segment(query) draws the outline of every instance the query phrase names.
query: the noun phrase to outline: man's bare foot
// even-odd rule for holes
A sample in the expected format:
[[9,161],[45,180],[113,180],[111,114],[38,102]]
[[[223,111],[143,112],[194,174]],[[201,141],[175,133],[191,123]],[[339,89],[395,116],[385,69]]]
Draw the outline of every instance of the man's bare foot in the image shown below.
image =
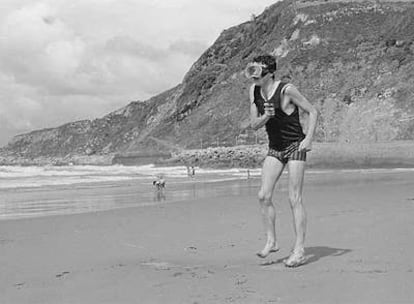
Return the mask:
[[303,265],[306,261],[305,252],[304,254],[304,249],[299,249],[301,250],[294,250],[288,258],[283,261],[286,267],[297,267]]
[[278,251],[280,249],[277,244],[270,242],[268,242],[262,251],[256,253],[257,256],[261,258],[266,258],[270,253],[274,253]]

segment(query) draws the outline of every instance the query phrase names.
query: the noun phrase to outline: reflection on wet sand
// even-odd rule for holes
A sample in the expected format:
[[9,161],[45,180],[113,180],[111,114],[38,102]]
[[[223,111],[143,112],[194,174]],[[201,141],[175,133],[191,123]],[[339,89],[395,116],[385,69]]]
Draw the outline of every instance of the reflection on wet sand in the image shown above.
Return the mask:
[[[88,185],[58,186],[50,186],[38,188],[0,192],[1,197],[0,206],[0,219],[4,219],[41,216],[45,215],[70,214],[100,211],[119,208],[145,206],[163,203],[172,203],[180,201],[195,200],[205,198],[238,196],[251,197],[254,202],[261,182],[258,177],[246,179],[244,178],[229,180],[222,176],[217,176],[203,179],[199,176],[195,179],[181,179],[170,180],[167,187],[155,190],[150,181],[108,183]],[[329,185],[334,188],[359,186],[374,183],[406,183],[413,180],[414,172],[393,170],[372,171],[367,170],[363,171],[343,171],[311,172],[306,174],[307,183],[306,188],[325,186]],[[286,175],[284,173],[275,191],[282,192],[286,191],[287,185]]]

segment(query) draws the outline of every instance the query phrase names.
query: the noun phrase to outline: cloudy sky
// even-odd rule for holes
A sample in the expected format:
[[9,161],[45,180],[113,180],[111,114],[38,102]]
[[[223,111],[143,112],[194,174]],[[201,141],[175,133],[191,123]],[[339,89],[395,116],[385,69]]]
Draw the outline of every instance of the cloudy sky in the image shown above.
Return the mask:
[[251,14],[258,14],[277,0],[38,0],[0,0],[0,146],[4,145],[14,135],[37,129],[57,126],[70,121],[97,118],[126,105],[132,100],[144,100],[179,83],[192,64],[218,36],[222,30],[250,19]]

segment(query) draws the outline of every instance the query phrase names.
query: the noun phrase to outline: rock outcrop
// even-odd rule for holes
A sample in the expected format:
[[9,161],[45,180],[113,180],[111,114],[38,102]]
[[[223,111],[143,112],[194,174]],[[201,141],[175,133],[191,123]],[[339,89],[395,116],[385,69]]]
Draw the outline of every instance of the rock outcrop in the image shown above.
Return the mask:
[[[316,168],[368,168],[372,167],[377,168],[410,168],[414,167],[414,141],[395,141],[391,143],[314,143],[312,150],[308,154],[307,163],[307,167]],[[257,168],[261,167],[267,152],[267,145],[247,145],[249,146],[225,147],[217,147],[205,149],[194,149],[174,153],[171,158],[160,163],[163,165],[169,164],[170,165],[176,164],[209,168]]]
[[[238,136],[247,132],[249,125],[248,83],[242,72],[245,66],[254,56],[264,53],[271,53],[278,56],[279,76],[288,75],[310,101],[317,106],[321,113],[316,139],[320,141],[355,142],[365,141],[372,142],[414,138],[414,106],[412,102],[414,81],[414,1],[299,1],[285,0],[268,7],[260,16],[253,16],[251,20],[223,31],[213,45],[207,49],[193,65],[179,85],[146,101],[136,101],[99,119],[69,123],[53,129],[39,130],[17,136],[0,152],[3,156],[27,159],[54,157],[65,159],[77,156],[110,155],[129,153],[160,153],[176,151],[181,148],[192,149],[199,147],[201,142],[205,148],[219,142],[234,145]],[[262,143],[265,139],[263,132],[255,135]]]

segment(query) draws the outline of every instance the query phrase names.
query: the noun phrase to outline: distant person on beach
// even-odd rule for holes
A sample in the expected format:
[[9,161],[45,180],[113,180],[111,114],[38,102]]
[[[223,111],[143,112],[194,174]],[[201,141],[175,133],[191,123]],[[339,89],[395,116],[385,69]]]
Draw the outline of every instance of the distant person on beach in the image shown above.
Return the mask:
[[166,184],[164,177],[162,174],[159,174],[153,182],[153,186],[155,187],[154,200],[158,201],[165,200],[166,198],[164,191]]
[[[265,126],[269,141],[269,149],[262,168],[262,183],[258,195],[263,217],[267,238],[265,246],[257,255],[262,258],[267,257],[270,253],[279,251],[275,228],[276,214],[272,199],[274,188],[281,175],[283,169],[287,166],[289,174],[289,199],[293,217],[296,240],[290,256],[283,261],[287,267],[296,267],[302,265],[305,261],[304,245],[306,229],[306,215],[302,200],[302,192],[304,177],[306,153],[311,150],[311,145],[317,122],[317,111],[311,104],[298,90],[295,86],[288,82],[277,80],[275,74],[277,68],[276,57],[269,55],[263,55],[254,58],[252,62],[247,65],[245,72],[247,77],[253,81],[250,91],[250,107],[251,125],[255,130]],[[299,108],[309,114],[309,123],[305,135],[299,120]],[[284,81],[288,77],[283,77]]]
[[195,174],[195,170],[194,166],[192,166],[186,165],[187,171],[187,175],[192,178],[194,178]]

